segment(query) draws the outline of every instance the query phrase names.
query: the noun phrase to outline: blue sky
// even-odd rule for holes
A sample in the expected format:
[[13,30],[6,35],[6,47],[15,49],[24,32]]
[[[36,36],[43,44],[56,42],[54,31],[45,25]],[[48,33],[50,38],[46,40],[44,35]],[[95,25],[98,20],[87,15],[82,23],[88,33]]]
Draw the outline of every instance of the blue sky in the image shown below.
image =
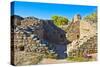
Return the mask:
[[14,3],[13,1],[14,10],[14,14],[12,9],[11,13],[12,11],[11,15],[14,15],[12,14],[17,15],[24,17],[32,16],[42,19],[49,19],[52,17],[50,16],[57,15],[67,17],[68,19],[72,19],[75,14],[79,14],[83,17],[92,13],[96,11],[97,9],[97,7],[95,6],[89,6],[75,5],[60,4],[54,4],[44,3],[30,2],[23,2],[15,1]]

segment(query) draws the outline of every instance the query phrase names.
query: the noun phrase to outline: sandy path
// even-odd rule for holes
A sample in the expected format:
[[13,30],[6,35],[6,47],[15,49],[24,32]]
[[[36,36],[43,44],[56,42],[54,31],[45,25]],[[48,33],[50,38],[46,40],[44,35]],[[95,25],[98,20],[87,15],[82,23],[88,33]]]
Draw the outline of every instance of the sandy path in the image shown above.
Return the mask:
[[67,63],[69,62],[65,59],[63,60],[62,58],[62,60],[50,59],[48,59],[46,58],[42,60],[39,64],[50,64],[63,63]]

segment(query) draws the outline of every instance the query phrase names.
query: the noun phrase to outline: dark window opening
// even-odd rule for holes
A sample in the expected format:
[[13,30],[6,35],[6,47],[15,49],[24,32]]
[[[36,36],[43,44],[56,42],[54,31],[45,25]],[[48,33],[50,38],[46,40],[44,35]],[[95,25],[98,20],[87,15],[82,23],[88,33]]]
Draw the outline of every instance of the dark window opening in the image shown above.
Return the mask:
[[65,37],[61,34],[60,37],[61,38]]
[[20,46],[20,51],[24,51],[24,46]]
[[77,40],[79,37],[79,35],[77,35]]

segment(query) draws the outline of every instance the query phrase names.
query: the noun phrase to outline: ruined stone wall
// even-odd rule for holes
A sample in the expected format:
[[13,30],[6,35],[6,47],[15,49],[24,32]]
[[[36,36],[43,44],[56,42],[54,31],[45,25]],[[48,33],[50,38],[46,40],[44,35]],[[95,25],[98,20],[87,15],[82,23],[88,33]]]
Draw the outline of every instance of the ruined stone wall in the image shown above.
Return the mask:
[[70,25],[69,24],[69,28],[67,32],[68,36],[67,35],[68,39],[68,40],[72,41],[80,38],[80,22],[81,16],[80,15],[76,15],[73,19]]
[[[16,52],[20,52],[21,51],[37,53],[44,54],[49,54],[53,55],[51,53],[57,54],[56,56],[59,58],[66,58],[67,56],[67,54],[63,52],[67,51],[66,50],[67,44],[66,35],[65,37],[65,32],[61,29],[59,28],[55,25],[54,24],[52,20],[46,20],[38,19],[34,17],[28,17],[26,18],[22,19],[24,20],[20,20],[20,25],[14,25],[14,35],[13,33],[14,37],[14,45],[17,45],[13,47],[16,47],[14,48]],[[50,47],[51,46],[53,47]]]

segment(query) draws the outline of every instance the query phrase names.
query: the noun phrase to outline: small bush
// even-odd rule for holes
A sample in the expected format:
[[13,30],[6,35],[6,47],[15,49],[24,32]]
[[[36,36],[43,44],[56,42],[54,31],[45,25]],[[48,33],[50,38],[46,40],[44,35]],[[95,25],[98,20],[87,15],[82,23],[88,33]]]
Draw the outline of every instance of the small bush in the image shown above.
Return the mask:
[[82,62],[86,61],[90,61],[92,60],[87,58],[81,57],[68,57],[67,60],[75,62]]

